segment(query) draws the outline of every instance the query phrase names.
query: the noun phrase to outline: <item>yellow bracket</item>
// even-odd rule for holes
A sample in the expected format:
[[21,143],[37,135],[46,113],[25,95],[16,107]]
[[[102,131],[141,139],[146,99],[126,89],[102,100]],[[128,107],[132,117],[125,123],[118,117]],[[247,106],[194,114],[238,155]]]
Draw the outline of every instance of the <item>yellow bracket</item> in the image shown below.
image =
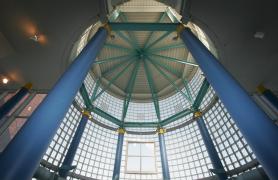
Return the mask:
[[194,113],[194,117],[197,118],[201,117],[202,116],[202,112],[201,111],[197,111]]
[[166,129],[164,128],[157,128],[157,132],[158,134],[162,134],[166,133]]
[[118,128],[117,131],[119,134],[125,134],[125,132],[126,132],[124,128]]
[[256,89],[258,93],[263,94],[267,89],[261,84],[256,88]]
[[185,25],[181,23],[181,24],[178,25],[176,30],[177,32],[177,37],[179,37],[181,32],[187,27]]
[[111,36],[112,29],[110,25],[107,23],[105,23],[102,27],[107,30],[109,36]]
[[28,82],[30,83],[26,83],[23,87],[27,89],[28,90],[30,90],[32,87],[32,83]]
[[90,119],[92,118],[90,111],[84,110],[82,110],[82,114],[83,116],[87,116],[89,120]]

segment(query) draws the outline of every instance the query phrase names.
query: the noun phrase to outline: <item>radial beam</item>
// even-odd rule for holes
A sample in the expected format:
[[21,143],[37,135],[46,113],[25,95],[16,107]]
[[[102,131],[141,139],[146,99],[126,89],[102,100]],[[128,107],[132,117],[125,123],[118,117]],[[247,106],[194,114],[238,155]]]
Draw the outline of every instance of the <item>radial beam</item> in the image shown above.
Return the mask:
[[190,109],[186,109],[182,111],[178,113],[177,113],[170,117],[165,119],[161,122],[161,125],[164,126],[173,122],[186,116],[192,113],[192,110]]
[[168,36],[173,32],[169,31],[167,32],[166,32],[163,34],[157,39],[149,45],[145,48],[148,49],[149,49],[156,44]]
[[104,47],[107,48],[111,48],[120,50],[132,53],[134,53],[134,50],[123,46],[117,45],[115,44],[108,43],[104,44]]
[[185,93],[181,91],[177,85],[161,70],[153,60],[148,57],[147,58],[152,64],[160,74],[162,74],[165,79],[168,80],[177,92],[181,93],[182,97],[183,96],[191,103],[190,99]]
[[192,106],[195,110],[198,110],[200,105],[210,86],[210,85],[206,78],[203,81],[203,82],[199,91]]
[[148,52],[154,52],[167,50],[179,48],[185,48],[185,47],[184,43],[180,44],[174,44],[160,47],[156,48],[149,49]]
[[118,79],[120,76],[126,72],[130,65],[134,63],[134,61],[131,61],[124,69],[123,67],[123,71],[122,69],[114,78],[113,77],[111,81],[109,81],[108,85],[107,85],[102,89],[100,93],[98,93],[92,101],[94,101],[102,94],[108,89],[109,89],[111,85],[112,85],[114,81]]
[[129,58],[135,55],[136,54],[130,54],[126,55],[120,56],[105,58],[103,59],[99,59],[94,62],[94,64],[98,64],[107,63],[112,61],[116,61],[114,60],[119,61],[126,60],[126,58]]
[[127,92],[124,102],[122,116],[122,120],[123,122],[126,116],[130,100],[131,100],[132,94],[134,87],[136,78],[138,73],[140,62],[137,60],[134,68],[133,69],[132,73],[127,86],[126,89]]
[[145,72],[148,82],[149,88],[151,92],[152,97],[154,106],[155,108],[157,117],[159,122],[161,121],[160,111],[158,97],[157,98],[156,88],[154,82],[152,78],[152,75],[147,66],[147,64],[144,59],[144,62],[143,60]]
[[162,55],[155,54],[153,53],[148,53],[151,55],[164,59],[168,61],[179,63],[189,65],[198,67],[198,64],[191,62],[189,62],[189,61],[176,58],[166,56]]
[[136,22],[123,23],[109,22],[109,24],[112,30],[115,31],[172,31],[170,32],[176,31],[177,27],[180,23],[134,23]]

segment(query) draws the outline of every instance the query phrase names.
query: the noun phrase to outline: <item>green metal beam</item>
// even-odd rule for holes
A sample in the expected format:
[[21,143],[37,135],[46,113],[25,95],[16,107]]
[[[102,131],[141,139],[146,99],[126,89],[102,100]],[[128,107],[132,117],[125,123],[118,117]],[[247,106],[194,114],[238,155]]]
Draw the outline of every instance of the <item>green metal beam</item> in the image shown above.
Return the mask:
[[184,96],[191,104],[190,99],[184,92],[182,92],[176,84],[163,72],[151,58],[147,57],[147,58],[157,70],[159,73],[163,75],[165,79],[169,81],[176,91],[182,94],[182,96]]
[[170,8],[169,6],[166,10],[166,12],[168,16],[171,21],[171,22],[175,23],[179,23],[181,21],[179,20],[178,20],[176,16],[174,14]]
[[180,23],[140,23],[136,22],[122,23],[110,22],[109,24],[112,29],[112,31],[172,31],[170,32],[176,31],[177,27]]
[[122,116],[122,120],[123,122],[126,116],[129,105],[130,99],[131,101],[132,94],[134,87],[135,82],[138,72],[140,65],[139,67],[140,63],[138,59],[136,62],[136,64],[133,69],[129,82],[126,88],[127,93],[124,101]]
[[[143,48],[144,50],[147,46],[153,35],[154,31],[152,31],[148,37],[148,38],[145,43]],[[157,22],[160,23],[163,21],[166,15],[166,14],[164,11]]]
[[90,111],[96,114],[109,121],[119,126],[121,126],[121,121],[113,116],[96,107],[93,107],[89,109]]
[[109,22],[115,22],[118,18],[120,14],[120,13],[119,9],[115,9],[117,10],[114,10],[110,16],[109,15],[109,19],[108,17]]
[[173,122],[184,117],[193,112],[191,109],[186,109],[166,119],[161,122],[161,125],[164,126]]
[[121,32],[119,31],[114,32],[121,38],[129,44],[135,49],[137,49],[137,46],[127,37]]
[[156,128],[158,127],[158,123],[156,122],[125,122],[124,125],[124,127],[135,128]]
[[121,56],[111,57],[103,59],[100,59],[94,62],[94,64],[100,64],[109,62],[117,60],[118,61],[126,60],[126,58],[129,58],[135,55],[135,53],[133,54],[123,55]]
[[134,50],[129,48],[117,45],[109,43],[105,43],[104,46],[104,47],[109,48],[117,49],[128,52],[133,53],[134,53]]
[[159,122],[161,121],[160,111],[158,98],[157,95],[156,88],[154,82],[152,78],[151,72],[149,70],[147,66],[147,64],[144,59],[144,62],[143,60],[145,72],[148,82],[150,91],[151,91],[153,101],[156,112],[157,117]]
[[94,101],[102,94],[108,89],[109,89],[113,82],[118,79],[121,75],[125,73],[131,64],[135,62],[133,61],[132,61],[124,68],[122,68],[124,69],[120,71],[116,76],[111,79],[111,81],[109,81],[108,85],[103,88],[100,93],[96,95],[94,99],[91,101]]
[[192,106],[195,110],[198,110],[200,105],[201,105],[201,103],[208,90],[210,85],[206,78],[203,81],[203,82],[199,91]]
[[87,109],[91,108],[92,106],[88,93],[84,84],[83,82],[79,90],[79,91],[84,101],[84,103]]
[[164,59],[169,61],[183,64],[195,66],[198,66],[198,64],[191,62],[189,62],[189,61],[176,58],[166,56],[162,55],[155,54],[153,53],[148,53],[151,55]]
[[99,88],[100,82],[100,78],[98,78],[95,84],[95,85],[91,98],[91,103],[92,101],[95,97]]
[[177,44],[169,45],[161,47],[149,49],[148,52],[154,52],[167,50],[171,49],[180,48],[185,48],[185,47],[184,43],[180,43],[182,44]]
[[162,35],[156,40],[146,47],[146,49],[149,49],[156,44],[165,38],[173,32],[169,31],[167,32],[166,32]]

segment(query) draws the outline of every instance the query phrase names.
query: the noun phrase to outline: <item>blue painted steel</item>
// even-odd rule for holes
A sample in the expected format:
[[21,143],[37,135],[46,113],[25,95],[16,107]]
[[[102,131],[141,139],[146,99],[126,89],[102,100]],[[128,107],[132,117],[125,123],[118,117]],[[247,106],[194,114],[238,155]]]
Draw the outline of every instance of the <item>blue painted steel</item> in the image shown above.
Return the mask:
[[112,179],[115,180],[119,180],[120,176],[121,160],[122,156],[122,152],[124,139],[124,135],[123,133],[119,133],[118,135],[118,139],[116,153],[114,166],[113,175]]
[[4,104],[0,107],[0,122],[2,121],[3,117],[9,113],[17,104],[28,92],[30,90],[25,87],[22,87],[19,91]]
[[224,168],[216,150],[212,140],[210,136],[207,128],[202,117],[201,117],[197,120],[197,124],[201,134],[203,140],[207,150],[209,156],[212,163],[214,169],[218,171],[217,172],[221,171],[224,173],[221,173],[217,174],[220,180],[226,180],[227,178],[227,176],[225,172]]
[[165,143],[164,134],[160,133],[158,133],[159,138],[160,152],[162,166],[163,178],[165,180],[170,180],[170,175],[168,163],[166,148]]
[[277,169],[278,165],[278,145],[277,141],[278,137],[278,128],[260,108],[256,104],[240,85],[219,62],[213,55],[191,31],[187,28],[181,32],[181,37],[201,69],[204,73],[207,79],[212,86],[234,120],[259,161],[270,178],[274,179],[278,179],[278,173]]
[[71,143],[64,160],[60,169],[59,170],[59,175],[62,177],[66,178],[69,171],[70,170],[72,169],[72,163],[81,139],[83,133],[88,120],[88,116],[87,115],[83,115],[80,121],[78,126]]
[[278,98],[268,89],[266,89],[262,94],[278,111]]
[[0,157],[0,175],[1,179],[10,180],[20,179],[21,180],[27,180],[31,179],[41,159],[65,115],[82,83],[86,76],[98,53],[103,46],[107,35],[107,30],[103,28],[100,28],[93,38],[89,42],[76,59],[60,78],[44,100],[31,116],[29,119],[2,153]]

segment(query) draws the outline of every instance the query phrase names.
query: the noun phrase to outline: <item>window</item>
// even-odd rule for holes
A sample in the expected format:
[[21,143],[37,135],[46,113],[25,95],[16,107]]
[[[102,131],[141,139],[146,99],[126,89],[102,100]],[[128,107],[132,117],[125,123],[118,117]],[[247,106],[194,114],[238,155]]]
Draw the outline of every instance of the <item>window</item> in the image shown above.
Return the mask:
[[155,150],[155,146],[154,142],[128,142],[128,147],[126,157],[127,155],[126,162],[126,173],[138,173],[145,174],[152,173],[156,173],[156,167]]

